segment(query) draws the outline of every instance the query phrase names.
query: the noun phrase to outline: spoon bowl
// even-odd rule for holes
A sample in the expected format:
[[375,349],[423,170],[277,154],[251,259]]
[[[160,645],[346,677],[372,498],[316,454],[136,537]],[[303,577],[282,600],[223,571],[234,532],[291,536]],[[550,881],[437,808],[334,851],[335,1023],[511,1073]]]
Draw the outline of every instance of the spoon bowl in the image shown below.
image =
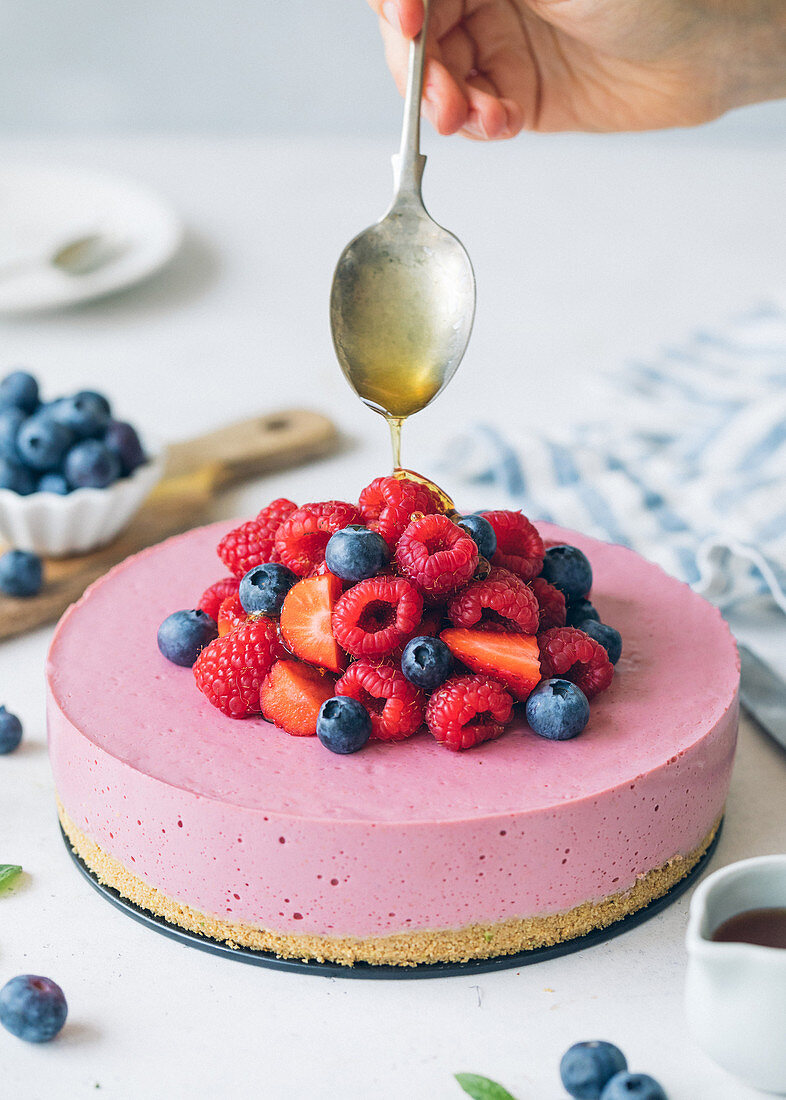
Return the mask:
[[455,236],[435,223],[420,205],[395,203],[387,216],[361,233],[346,247],[338,262],[331,292],[331,325],[336,353],[345,376],[359,397],[376,411],[395,419],[403,419],[427,406],[453,377],[468,344],[474,315],[475,287],[473,270],[465,249]]

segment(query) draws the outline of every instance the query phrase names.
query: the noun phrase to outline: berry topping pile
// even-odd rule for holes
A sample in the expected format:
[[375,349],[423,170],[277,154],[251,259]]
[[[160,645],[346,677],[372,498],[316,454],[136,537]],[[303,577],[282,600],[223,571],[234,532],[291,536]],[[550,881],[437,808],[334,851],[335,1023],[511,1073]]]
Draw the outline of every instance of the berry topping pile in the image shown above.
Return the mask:
[[159,650],[173,663],[192,667],[197,687],[212,704],[234,719],[258,715],[294,736],[315,736],[335,754],[353,753],[371,741],[403,741],[425,729],[448,750],[464,750],[502,735],[519,703],[533,733],[556,742],[581,734],[590,719],[589,700],[610,686],[622,644],[618,631],[603,623],[589,599],[593,572],[585,555],[572,545],[544,545],[536,527],[521,512],[501,510],[459,517],[442,493],[402,474],[376,479],[362,491],[357,504],[334,500],[303,505],[281,498],[221,538],[217,554],[230,572],[203,592],[195,610],[172,612],[159,631]]

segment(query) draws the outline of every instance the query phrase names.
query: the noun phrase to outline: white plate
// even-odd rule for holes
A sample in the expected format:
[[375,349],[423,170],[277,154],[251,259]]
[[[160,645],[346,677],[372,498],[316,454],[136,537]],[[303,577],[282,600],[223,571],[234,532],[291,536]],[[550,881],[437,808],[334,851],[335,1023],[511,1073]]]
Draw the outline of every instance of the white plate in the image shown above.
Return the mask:
[[[0,168],[0,313],[14,314],[68,306],[112,293],[147,278],[171,259],[181,243],[183,227],[175,211],[155,193],[129,180],[73,170],[17,166]],[[118,241],[117,255],[97,270],[85,275],[70,275],[42,264],[2,273],[6,261],[10,264],[23,255],[46,254],[75,237],[98,232]]]

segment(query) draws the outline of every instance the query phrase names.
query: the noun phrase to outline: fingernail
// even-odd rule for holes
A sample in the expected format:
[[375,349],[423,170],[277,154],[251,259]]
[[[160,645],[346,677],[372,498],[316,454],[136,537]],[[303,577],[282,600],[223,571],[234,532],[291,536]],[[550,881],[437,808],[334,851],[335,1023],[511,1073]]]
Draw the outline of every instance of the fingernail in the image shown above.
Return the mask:
[[488,133],[483,123],[482,118],[478,112],[472,111],[469,118],[463,127],[464,130],[474,136],[484,139],[488,139]]
[[385,0],[382,6],[382,13],[384,18],[389,25],[399,32],[401,31],[401,26],[397,6],[394,0]]

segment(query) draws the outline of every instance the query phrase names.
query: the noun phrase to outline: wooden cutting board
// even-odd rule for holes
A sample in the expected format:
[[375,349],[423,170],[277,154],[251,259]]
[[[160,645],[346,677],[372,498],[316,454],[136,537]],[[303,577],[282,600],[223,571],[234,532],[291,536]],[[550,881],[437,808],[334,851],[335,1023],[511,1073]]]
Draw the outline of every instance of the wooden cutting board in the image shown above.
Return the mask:
[[167,451],[164,475],[129,526],[114,542],[93,552],[64,559],[51,559],[44,562],[45,582],[41,592],[33,598],[13,598],[0,594],[0,639],[11,637],[56,620],[70,604],[80,597],[87,586],[124,558],[161,540],[201,523],[219,491],[272,470],[297,466],[337,450],[340,439],[336,426],[327,418],[309,410],[293,409],[239,422],[199,437],[171,445]]

